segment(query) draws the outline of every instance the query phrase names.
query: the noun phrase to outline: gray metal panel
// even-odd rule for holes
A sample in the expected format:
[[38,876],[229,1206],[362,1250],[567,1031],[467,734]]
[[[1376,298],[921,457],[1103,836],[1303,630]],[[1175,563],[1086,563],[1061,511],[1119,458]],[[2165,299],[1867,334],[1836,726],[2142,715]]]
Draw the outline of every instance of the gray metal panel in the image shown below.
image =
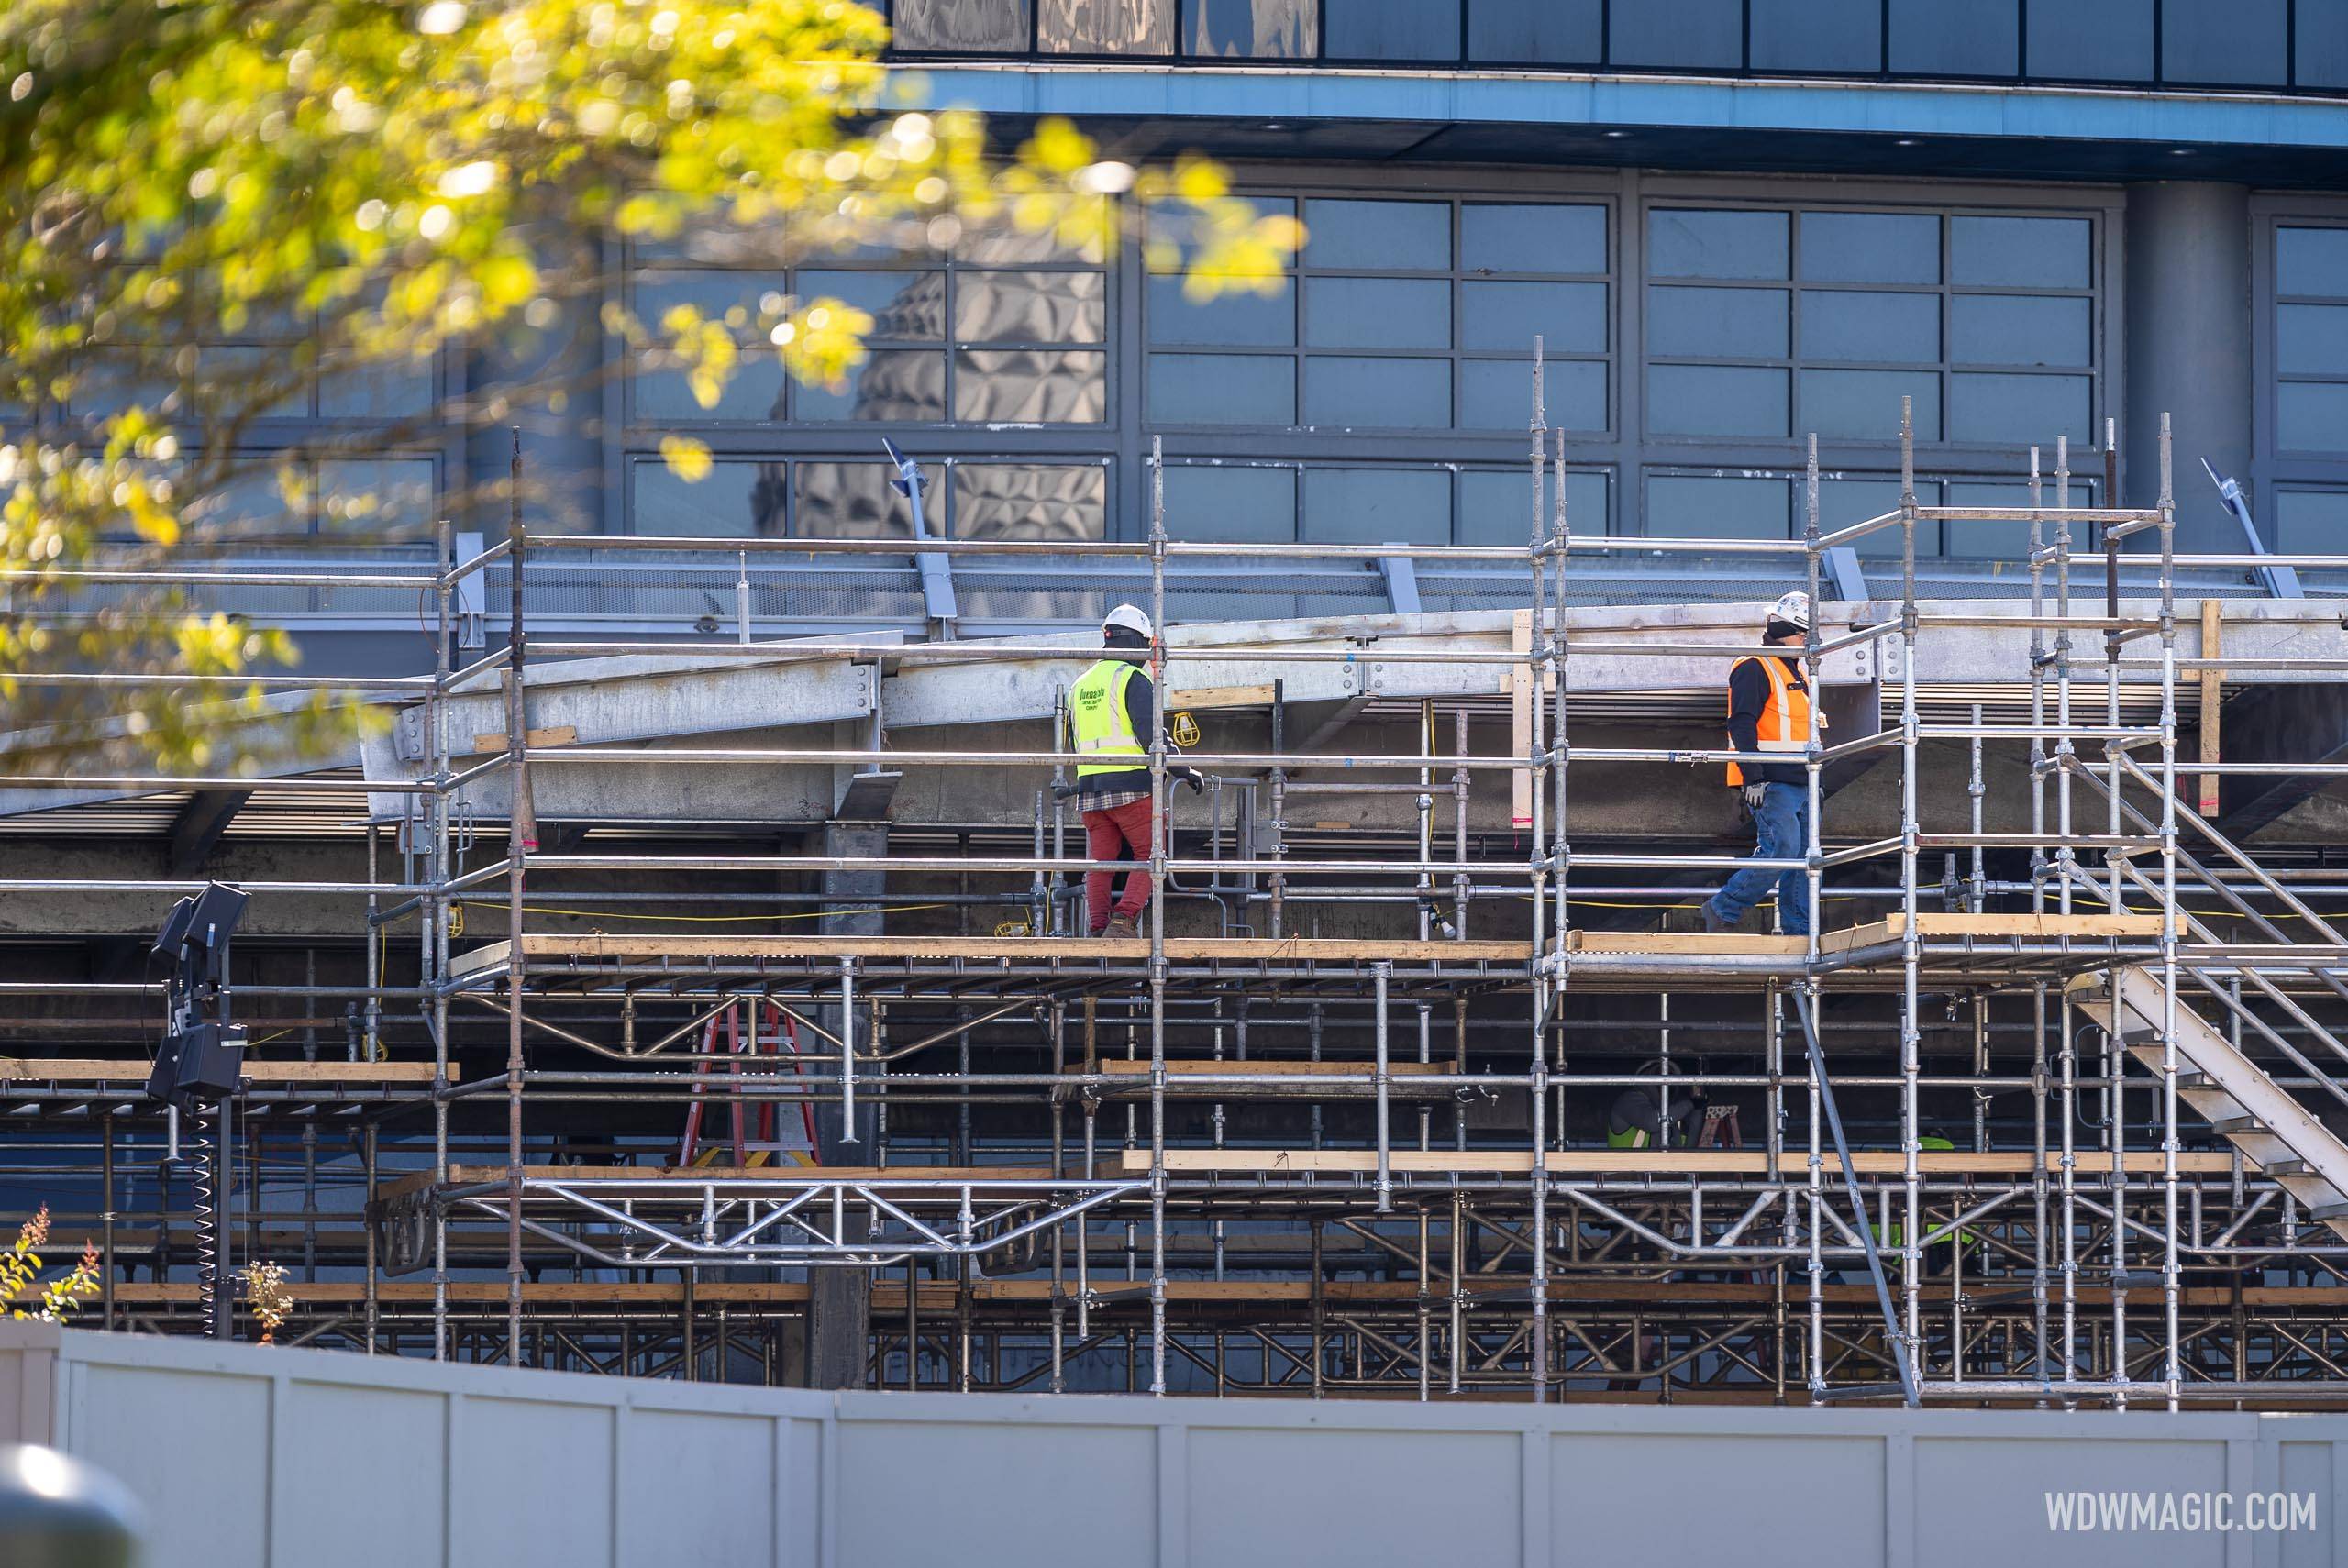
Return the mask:
[[[1146,1423],[1066,1425],[1043,1421],[955,1423],[880,1419],[844,1426],[839,1434],[838,1550],[842,1563],[914,1563],[945,1554],[973,1562],[1043,1562],[1079,1558],[1090,1568],[1147,1568],[1157,1560],[1149,1529],[1157,1490],[1157,1438]],[[906,1485],[914,1477],[922,1506],[906,1507]]]
[[[947,1556],[975,1568],[1053,1562],[1449,1568],[1717,1561],[1806,1567],[1901,1563],[1919,1568],[2329,1562],[2348,1457],[2348,1419],[2337,1416],[1472,1404],[847,1394],[599,1377],[0,1323],[0,1440],[45,1439],[117,1473],[149,1507],[156,1568],[313,1568],[316,1563],[584,1568],[724,1562],[739,1568],[931,1568]],[[2265,1538],[2136,1529],[2056,1534],[2046,1526],[2049,1492],[2250,1493],[2315,1496],[2316,1529]]]
[[[1553,1542],[1572,1542],[1572,1551],[1557,1550],[1556,1562],[1682,1563],[1713,1560],[1800,1568],[1810,1564],[1866,1562],[1881,1555],[1885,1540],[1884,1444],[1875,1438],[1786,1436],[1765,1443],[1730,1435],[1559,1433],[1548,1444]],[[1789,1512],[1786,1498],[1811,1499],[1811,1505]],[[1784,1430],[1798,1433],[1804,1422],[1788,1421]]]
[[[1212,1411],[1189,1432],[1186,1458],[1189,1561],[1199,1564],[1389,1563],[1495,1563],[1515,1562],[1524,1502],[1519,1459],[1522,1440],[1515,1432],[1447,1430],[1449,1421],[1430,1418],[1424,1430],[1355,1430],[1352,1408],[1324,1405],[1312,1425],[1258,1423],[1246,1409],[1226,1425]],[[1441,1497],[1440,1507],[1411,1507],[1412,1497]]]
[[450,1485],[451,1538],[460,1543],[460,1560],[511,1568],[613,1568],[615,1560],[610,1509],[582,1505],[582,1482],[601,1491],[615,1473],[616,1413],[599,1406],[514,1398],[472,1397],[463,1402],[466,1452],[500,1455],[496,1467],[460,1462]]

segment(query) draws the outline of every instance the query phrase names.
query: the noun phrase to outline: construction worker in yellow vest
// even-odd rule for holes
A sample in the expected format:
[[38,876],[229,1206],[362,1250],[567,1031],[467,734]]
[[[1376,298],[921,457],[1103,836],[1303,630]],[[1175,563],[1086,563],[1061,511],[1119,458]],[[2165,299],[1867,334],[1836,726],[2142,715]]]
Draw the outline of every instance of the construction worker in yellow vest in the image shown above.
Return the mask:
[[[1611,1104],[1607,1123],[1607,1145],[1612,1149],[1645,1149],[1656,1145],[1667,1113],[1658,1108],[1659,1096],[1640,1086],[1624,1088]],[[1692,1131],[1701,1126],[1707,1099],[1700,1088],[1693,1094],[1672,1098],[1667,1111],[1675,1145],[1685,1148],[1693,1143]],[[1654,1063],[1640,1071],[1658,1070]]]
[[[1149,859],[1152,830],[1148,743],[1157,721],[1153,684],[1141,667],[1148,661],[1155,634],[1148,616],[1134,605],[1119,604],[1102,621],[1104,654],[1069,689],[1069,740],[1077,756],[1078,791],[1091,861]],[[1138,919],[1153,892],[1152,879],[1145,869],[1125,873],[1123,892],[1112,909],[1111,889],[1116,872],[1094,869],[1085,875],[1087,929],[1091,935],[1129,939],[1138,936]],[[1168,773],[1196,791],[1203,790],[1204,778],[1188,767],[1174,766]]]
[[[1928,1276],[1944,1276],[1951,1272],[1958,1246],[1970,1244],[1977,1239],[1971,1231],[1961,1230],[1928,1242],[1924,1247],[1921,1273]],[[1876,1234],[1879,1245],[1896,1250],[1904,1244],[1904,1225],[1896,1218],[1883,1230],[1870,1222],[1868,1229]],[[1952,1139],[1936,1131],[1925,1131],[1919,1134],[1918,1146],[1920,1153],[1952,1152],[1957,1147]],[[1929,1238],[1936,1227],[1928,1219],[1923,1231]],[[1895,1198],[1895,1212],[1899,1211]]]
[[[1786,761],[1727,765],[1727,783],[1739,791],[1756,829],[1756,858],[1800,859],[1807,855],[1809,807],[1803,754],[1810,739],[1811,695],[1799,658],[1789,656],[1746,656],[1731,667],[1726,716],[1730,748],[1740,753],[1786,753]],[[1804,870],[1748,867],[1740,869],[1701,909],[1706,932],[1730,932],[1775,884],[1780,929],[1787,935],[1808,934],[1813,922]],[[1803,645],[1811,624],[1811,605],[1806,593],[1796,591],[1782,596],[1768,613],[1763,641],[1796,649]]]

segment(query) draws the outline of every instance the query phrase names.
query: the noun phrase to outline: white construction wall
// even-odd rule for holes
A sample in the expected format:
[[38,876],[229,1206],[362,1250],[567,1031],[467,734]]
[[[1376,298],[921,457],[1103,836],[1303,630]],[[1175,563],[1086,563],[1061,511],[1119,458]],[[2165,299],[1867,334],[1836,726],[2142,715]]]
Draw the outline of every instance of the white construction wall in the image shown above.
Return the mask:
[[[2286,1567],[2348,1562],[2335,1514],[2348,1496],[2348,1417],[1553,1406],[818,1393],[498,1369],[0,1323],[0,1441],[46,1441],[91,1460],[126,1480],[150,1510],[152,1568],[1190,1568],[1674,1567],[1708,1562],[1813,1568],[2037,1568],[2045,1564]],[[2149,1494],[2148,1527],[2082,1532],[2049,1529],[2048,1493]],[[2277,1492],[2298,1499],[2299,1529],[2259,1533],[2185,1529],[2225,1494],[2237,1516]]]

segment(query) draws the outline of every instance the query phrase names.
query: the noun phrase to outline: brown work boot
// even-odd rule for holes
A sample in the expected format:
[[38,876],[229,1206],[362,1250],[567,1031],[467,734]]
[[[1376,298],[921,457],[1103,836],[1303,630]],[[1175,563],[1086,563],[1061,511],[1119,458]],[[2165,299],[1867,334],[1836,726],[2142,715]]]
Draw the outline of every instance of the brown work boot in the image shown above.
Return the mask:
[[1138,940],[1140,936],[1136,917],[1121,913],[1113,914],[1101,934],[1102,938],[1113,940]]

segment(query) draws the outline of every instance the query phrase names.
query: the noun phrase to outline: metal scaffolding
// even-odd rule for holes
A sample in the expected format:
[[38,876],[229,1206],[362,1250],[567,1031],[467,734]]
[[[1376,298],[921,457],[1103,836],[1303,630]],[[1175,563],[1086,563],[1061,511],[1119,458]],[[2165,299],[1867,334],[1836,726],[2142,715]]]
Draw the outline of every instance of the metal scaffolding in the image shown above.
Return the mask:
[[[206,1233],[245,1258],[301,1248],[296,1335],[367,1351],[790,1381],[786,1339],[825,1334],[820,1274],[861,1280],[858,1380],[878,1386],[1468,1397],[1946,1400],[2059,1405],[2336,1400],[2348,1393],[2348,1152],[2315,1112],[2347,1099],[2348,944],[2309,901],[2348,894],[2336,868],[2270,867],[2180,794],[2187,784],[2276,765],[2179,760],[2181,688],[2212,724],[2213,677],[2348,669],[2331,653],[2219,651],[2220,610],[2184,654],[2176,577],[2254,562],[2176,552],[2167,429],[2154,506],[2074,508],[2068,442],[2025,508],[1922,506],[1905,410],[1896,510],[1827,530],[1814,437],[1798,540],[1633,539],[1575,531],[1563,497],[1568,443],[1544,425],[1536,358],[1525,546],[1200,542],[1155,484],[1145,540],[912,539],[916,562],[1035,557],[1146,567],[1157,706],[1146,861],[1071,855],[1064,793],[1042,789],[1017,831],[707,849],[681,817],[604,851],[537,824],[535,783],[555,771],[828,767],[847,801],[911,773],[1068,778],[1065,687],[1100,651],[1077,640],[879,642],[840,635],[678,643],[530,637],[529,574],[614,546],[523,527],[462,560],[445,521],[428,575],[99,569],[91,584],[415,587],[431,599],[435,673],[367,682],[413,740],[412,774],[270,779],[277,792],[368,792],[364,881],[248,880],[254,897],[346,900],[336,976],[251,960],[233,979],[242,1016],[298,1008],[302,1060],[258,1049],[237,1105],[252,1174]],[[106,1322],[193,1329],[176,1145],[132,1090],[134,1063],[58,1055],[6,1069],[18,1175],[104,1184],[87,1216],[107,1255]],[[1787,756],[1573,737],[1648,700],[1718,690],[1733,661],[1792,651],[1811,693],[1804,853],[1777,859],[1604,827],[1616,780]],[[678,660],[868,673],[874,699],[860,745],[602,743],[532,723],[532,686],[576,661]],[[1255,577],[1319,561],[1521,571],[1526,606],[1480,641],[1430,615],[1266,623],[1227,640],[1167,634],[1170,567]],[[1818,607],[1800,650],[1577,622],[1577,563],[1744,558]],[[887,671],[956,667],[1016,673],[1051,745],[897,747],[878,698]],[[2028,525],[2026,616],[1919,597],[1919,527],[1953,522]],[[1747,867],[1800,873],[1814,916],[1800,936],[1656,929],[1666,911]],[[908,555],[907,539],[636,539],[637,548],[797,562]],[[1082,936],[1076,878],[1139,870],[1152,878],[1146,939]],[[1268,744],[1178,753],[1168,719],[1178,690],[1267,723]],[[2020,663],[1926,689],[1931,638],[2027,630]],[[70,995],[132,1015],[151,988],[30,975],[0,984],[0,1008]],[[1897,545],[1898,600],[1828,600],[1831,557]],[[251,780],[59,772],[5,781],[57,790],[251,789]],[[1824,812],[1844,774],[1865,767],[1896,832],[1829,833]],[[503,576],[507,640],[465,661],[458,600]],[[1592,721],[1573,712],[1582,672],[1648,662],[1660,673]],[[1286,683],[1336,669],[1345,701],[1292,745]],[[1637,1088],[1663,1110],[1648,1147],[1599,1147],[1613,1097]],[[12,892],[171,894],[181,879],[0,878]],[[1927,771],[1963,756],[1964,826],[1924,820]],[[1174,823],[1168,785],[1177,766],[1212,775],[1206,829]],[[1385,827],[1291,822],[1308,801],[1393,802]],[[704,922],[774,912],[821,918],[814,934],[707,934]],[[349,1132],[342,1209],[319,1201],[321,1128]],[[117,1165],[159,1160],[152,1204],[117,1206]],[[1408,726],[1407,750],[1358,752],[1364,714]],[[1858,692],[1863,734],[1822,727],[1830,688]],[[482,734],[465,715],[493,696],[504,728]],[[346,1061],[315,1038],[344,1009]],[[1731,1112],[1678,1122],[1676,1095]]]

